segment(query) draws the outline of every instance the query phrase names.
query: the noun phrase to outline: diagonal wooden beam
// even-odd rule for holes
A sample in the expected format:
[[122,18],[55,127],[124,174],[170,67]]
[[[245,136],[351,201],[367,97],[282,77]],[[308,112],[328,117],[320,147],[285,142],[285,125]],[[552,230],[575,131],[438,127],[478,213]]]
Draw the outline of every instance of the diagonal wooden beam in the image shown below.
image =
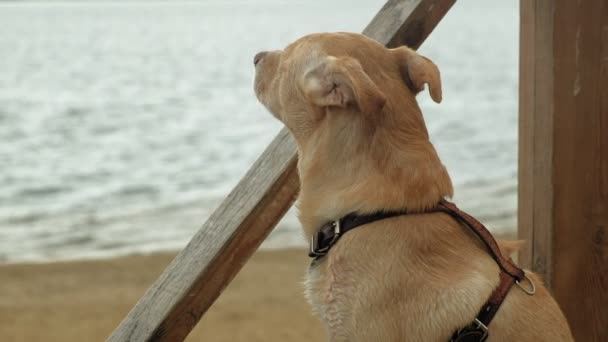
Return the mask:
[[374,39],[390,48],[406,45],[417,50],[426,39],[455,2],[455,0],[439,0],[429,1],[419,0],[415,1],[411,0],[389,0],[385,4],[367,26],[362,33],[367,36]]
[[[296,166],[296,147],[288,131],[283,129],[233,190],[192,239],[147,291],[109,338],[108,341],[182,341],[266,237],[293,203],[299,188]],[[390,47],[398,46],[404,43],[415,48],[419,47],[456,0],[389,0],[362,33]]]

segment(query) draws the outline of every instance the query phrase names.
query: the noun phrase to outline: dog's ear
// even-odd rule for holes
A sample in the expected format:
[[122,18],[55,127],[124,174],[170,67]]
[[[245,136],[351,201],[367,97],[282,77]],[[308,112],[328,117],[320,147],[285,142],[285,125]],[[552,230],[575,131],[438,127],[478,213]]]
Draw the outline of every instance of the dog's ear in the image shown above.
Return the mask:
[[355,105],[362,113],[369,114],[375,114],[381,111],[386,102],[386,98],[374,82],[364,70],[358,61],[350,57],[338,58],[330,56],[325,58],[318,64],[306,71],[299,83],[301,89],[310,102],[318,106],[323,107],[333,106],[346,108],[351,105]]
[[440,74],[439,70],[433,62],[410,48],[404,46],[391,50],[397,59],[401,74],[405,82],[415,95],[424,89],[424,84],[428,85],[429,90],[431,97],[436,103],[440,103],[442,99],[442,94]]

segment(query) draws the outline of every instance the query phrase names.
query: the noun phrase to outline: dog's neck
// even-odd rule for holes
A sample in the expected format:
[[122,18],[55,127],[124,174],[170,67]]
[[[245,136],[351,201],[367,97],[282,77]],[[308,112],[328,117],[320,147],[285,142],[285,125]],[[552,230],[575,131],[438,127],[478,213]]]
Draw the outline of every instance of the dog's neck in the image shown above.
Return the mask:
[[364,214],[380,211],[404,210],[418,212],[435,206],[443,197],[452,195],[452,185],[449,176],[430,141],[419,108],[414,104],[395,112],[388,103],[381,119],[366,117],[358,113],[339,111],[329,113],[305,141],[298,139],[299,155],[298,166],[301,184],[301,190],[298,203],[299,217],[307,237],[328,221],[337,219],[352,212]]

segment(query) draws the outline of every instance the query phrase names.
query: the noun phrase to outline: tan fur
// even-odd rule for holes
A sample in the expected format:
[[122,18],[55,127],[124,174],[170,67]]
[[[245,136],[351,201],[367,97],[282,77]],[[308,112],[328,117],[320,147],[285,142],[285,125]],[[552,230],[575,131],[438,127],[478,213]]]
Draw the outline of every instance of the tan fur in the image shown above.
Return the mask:
[[[430,141],[415,95],[427,85],[434,100],[439,103],[442,97],[439,70],[431,61],[408,48],[388,49],[362,35],[346,33],[328,33],[305,36],[283,50],[267,53],[256,66],[255,90],[259,99],[293,133],[298,146],[301,189],[298,201],[299,217],[307,238],[323,224],[352,212],[369,213],[381,210],[404,210],[419,211],[433,206],[443,197],[452,195],[451,180]],[[315,311],[326,325],[329,341],[446,341],[455,330],[471,322],[498,282],[498,267],[472,234],[444,213],[401,216],[374,222],[345,234],[320,263],[310,269],[307,278],[307,295]],[[537,295],[529,296],[514,286],[490,327],[490,341],[573,341],[567,323],[558,306],[536,276],[527,272],[537,282]],[[513,244],[502,244],[503,251],[509,255],[518,247]]]

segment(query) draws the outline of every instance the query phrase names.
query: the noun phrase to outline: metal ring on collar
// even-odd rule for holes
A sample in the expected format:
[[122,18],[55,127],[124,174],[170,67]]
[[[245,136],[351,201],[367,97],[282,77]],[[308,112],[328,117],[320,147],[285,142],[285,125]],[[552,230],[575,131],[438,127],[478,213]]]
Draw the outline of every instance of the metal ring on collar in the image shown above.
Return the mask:
[[516,280],[516,284],[527,294],[530,295],[534,295],[536,291],[536,287],[534,282],[524,273],[524,279],[530,284],[530,288],[526,288],[523,286],[522,285],[519,280]]

